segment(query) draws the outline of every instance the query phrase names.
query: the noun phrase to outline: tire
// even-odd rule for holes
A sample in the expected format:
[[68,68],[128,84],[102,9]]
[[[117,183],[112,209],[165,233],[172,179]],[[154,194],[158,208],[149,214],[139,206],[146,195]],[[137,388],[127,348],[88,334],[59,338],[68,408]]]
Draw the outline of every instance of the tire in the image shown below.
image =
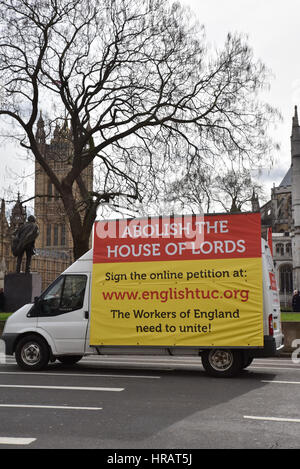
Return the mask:
[[50,350],[48,345],[46,341],[41,337],[33,334],[23,337],[17,344],[15,352],[15,357],[18,365],[24,370],[39,371],[45,368],[48,364],[50,357]]
[[211,349],[206,351],[202,355],[202,364],[205,370],[210,376],[219,377],[231,377],[235,376],[242,370],[244,362],[243,361],[243,356],[241,352],[236,350],[218,349]]
[[253,357],[248,357],[244,359],[243,367],[244,369],[251,365],[252,361],[253,361]]
[[69,355],[64,356],[58,356],[57,358],[62,364],[67,365],[71,365],[75,364],[81,360],[82,359],[82,355]]

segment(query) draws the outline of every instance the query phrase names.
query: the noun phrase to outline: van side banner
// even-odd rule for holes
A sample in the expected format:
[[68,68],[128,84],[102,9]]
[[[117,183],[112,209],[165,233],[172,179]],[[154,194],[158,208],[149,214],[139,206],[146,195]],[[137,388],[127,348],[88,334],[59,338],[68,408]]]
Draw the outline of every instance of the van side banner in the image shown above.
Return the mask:
[[236,346],[263,346],[262,264],[261,259],[261,221],[259,212],[250,214],[160,217],[96,222],[94,228],[90,345],[196,346]]

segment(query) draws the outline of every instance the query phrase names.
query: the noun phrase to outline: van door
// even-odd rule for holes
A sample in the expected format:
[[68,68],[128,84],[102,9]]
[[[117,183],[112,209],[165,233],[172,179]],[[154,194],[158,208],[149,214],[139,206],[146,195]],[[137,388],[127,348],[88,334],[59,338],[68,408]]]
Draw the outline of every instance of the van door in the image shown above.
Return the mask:
[[63,354],[73,354],[80,355],[84,353],[87,328],[88,322],[89,300],[88,275],[84,274],[66,274],[61,276],[44,292],[35,305],[35,313],[37,316],[37,327],[44,330],[50,336],[55,346],[53,353],[58,355]]
[[271,334],[275,340],[277,349],[281,348],[283,339],[281,327],[281,322],[280,301],[272,255],[267,243],[263,241],[263,254],[262,258],[263,262],[263,277],[264,287],[263,291],[264,295],[264,331],[265,335]]

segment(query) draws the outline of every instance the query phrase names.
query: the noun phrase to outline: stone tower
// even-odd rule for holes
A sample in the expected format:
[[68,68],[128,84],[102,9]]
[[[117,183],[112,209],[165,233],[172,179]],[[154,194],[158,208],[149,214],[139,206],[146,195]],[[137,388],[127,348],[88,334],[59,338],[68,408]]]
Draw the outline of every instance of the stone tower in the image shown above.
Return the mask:
[[295,106],[295,111],[293,119],[291,141],[291,157],[292,179],[292,228],[291,232],[292,240],[293,262],[293,282],[294,288],[300,289],[300,128],[298,119],[297,106]]
[[23,206],[21,201],[19,191],[18,193],[18,197],[16,202],[12,210],[10,218],[10,230],[12,234],[26,222],[27,215],[26,211],[26,207]]
[[260,211],[259,197],[258,196],[255,192],[255,190],[253,187],[253,191],[251,199],[251,208],[253,212],[256,212]]
[[[67,254],[71,259],[73,255],[73,242],[68,222],[62,202],[60,199],[55,187],[37,161],[35,162],[35,214],[39,228],[40,234],[36,242],[36,248],[45,251]],[[37,124],[36,138],[44,157],[59,179],[61,180],[70,169],[72,161],[72,134],[66,119],[60,127],[57,123],[49,144],[46,140],[45,125],[41,114]],[[88,190],[92,192],[93,182],[93,166],[91,165],[83,171],[82,176]],[[78,189],[74,188],[75,196]]]
[[[5,210],[5,202],[3,198],[1,202],[0,215],[0,272],[4,270],[1,268],[1,264],[5,263],[5,256],[9,253],[10,247],[10,236],[9,225],[7,221]],[[3,278],[1,283],[1,277],[0,279],[0,288],[3,288]]]

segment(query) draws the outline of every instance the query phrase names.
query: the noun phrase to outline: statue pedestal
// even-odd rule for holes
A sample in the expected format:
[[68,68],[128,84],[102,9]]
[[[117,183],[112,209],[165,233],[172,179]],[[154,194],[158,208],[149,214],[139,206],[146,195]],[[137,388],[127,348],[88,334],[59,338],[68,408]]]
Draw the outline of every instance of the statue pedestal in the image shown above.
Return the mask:
[[4,280],[5,312],[14,312],[22,306],[29,303],[33,303],[35,297],[41,295],[41,275],[37,273],[12,273],[5,275]]

